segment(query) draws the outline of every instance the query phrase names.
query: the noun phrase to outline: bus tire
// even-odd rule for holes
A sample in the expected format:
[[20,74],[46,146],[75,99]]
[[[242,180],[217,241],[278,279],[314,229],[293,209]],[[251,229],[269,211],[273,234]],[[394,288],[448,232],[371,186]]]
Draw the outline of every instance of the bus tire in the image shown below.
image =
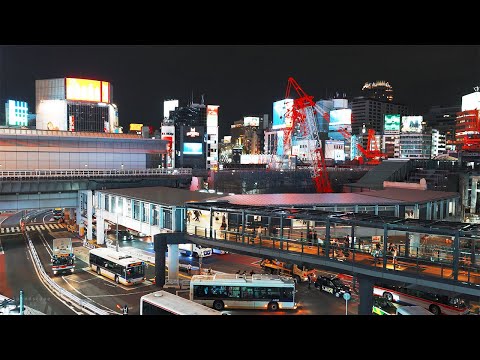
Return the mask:
[[119,283],[119,276],[117,276],[119,275],[115,276],[115,281],[118,285]]
[[433,313],[435,315],[441,315],[441,311],[439,307],[436,305],[430,305],[429,307],[429,311]]
[[383,295],[383,297],[389,301],[393,301],[393,296],[392,294],[388,292],[384,292]]
[[97,266],[97,274],[100,275],[101,275],[101,270],[99,266]]
[[219,300],[215,300],[213,304],[213,308],[218,311],[222,311],[224,309],[224,305],[223,301]]
[[278,303],[276,302],[270,302],[268,305],[268,310],[273,312],[274,311],[278,311],[279,307]]

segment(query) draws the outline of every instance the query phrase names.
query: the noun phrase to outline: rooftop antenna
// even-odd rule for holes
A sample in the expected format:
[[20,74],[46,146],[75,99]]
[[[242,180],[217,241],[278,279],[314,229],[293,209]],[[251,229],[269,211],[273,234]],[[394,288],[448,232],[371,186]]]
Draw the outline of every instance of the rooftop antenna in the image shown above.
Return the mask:
[[191,103],[193,106],[194,100],[194,98],[193,91],[192,89],[192,94]]
[[204,95],[206,94],[201,94],[201,105],[204,105]]

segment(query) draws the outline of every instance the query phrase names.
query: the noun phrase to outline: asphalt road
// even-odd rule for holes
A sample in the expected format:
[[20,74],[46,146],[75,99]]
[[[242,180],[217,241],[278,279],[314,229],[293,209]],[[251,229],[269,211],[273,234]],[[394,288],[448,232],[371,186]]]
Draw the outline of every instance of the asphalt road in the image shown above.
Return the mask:
[[6,281],[0,283],[0,293],[8,297],[18,300],[20,291],[23,290],[25,305],[49,315],[72,315],[76,313],[66,305],[60,301],[44,287],[36,273],[32,263],[31,256],[27,249],[27,245],[25,240],[22,235],[4,235],[0,236],[0,240],[3,246],[4,255],[0,255],[0,257],[4,257],[4,269],[6,276]]

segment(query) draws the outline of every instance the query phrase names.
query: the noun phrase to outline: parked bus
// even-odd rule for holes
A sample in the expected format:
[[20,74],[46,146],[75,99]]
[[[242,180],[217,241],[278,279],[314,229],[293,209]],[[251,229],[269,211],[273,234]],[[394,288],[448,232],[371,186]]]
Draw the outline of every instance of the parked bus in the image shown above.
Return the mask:
[[297,305],[295,302],[295,283],[292,278],[276,275],[254,274],[252,276],[233,274],[216,274],[212,275],[193,275],[190,284],[190,300],[212,307],[220,312],[225,308],[262,309],[267,309],[271,311],[275,311],[281,309],[296,309]]
[[140,315],[222,315],[221,312],[171,293],[161,290],[149,294],[143,295],[140,299]]
[[145,262],[135,258],[128,254],[115,251],[114,249],[104,248],[90,249],[89,260],[89,265],[92,270],[97,272],[97,274],[102,275],[113,280],[117,283],[121,283],[125,285],[131,285],[145,281]]
[[415,286],[399,286],[387,284],[378,284],[374,286],[374,295],[382,296],[390,301],[394,301],[401,304],[422,306],[423,307],[436,315],[444,314],[449,315],[459,315],[468,313],[469,311],[463,299],[456,295],[449,295],[438,290],[430,292],[419,288]]

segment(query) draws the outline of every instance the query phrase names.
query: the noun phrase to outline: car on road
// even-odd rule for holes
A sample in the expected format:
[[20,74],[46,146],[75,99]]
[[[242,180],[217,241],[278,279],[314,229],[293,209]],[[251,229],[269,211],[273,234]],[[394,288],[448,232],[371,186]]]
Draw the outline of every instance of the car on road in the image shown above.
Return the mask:
[[374,296],[374,303],[372,308],[372,312],[373,314],[382,315],[396,315],[398,305],[397,307],[395,304],[383,297],[378,296]]
[[338,297],[343,296],[344,293],[352,294],[349,286],[343,283],[340,279],[335,277],[319,276],[314,283],[315,288],[332,294]]
[[121,240],[125,241],[129,240],[133,240],[133,235],[127,230],[119,230],[118,233],[118,239]]

